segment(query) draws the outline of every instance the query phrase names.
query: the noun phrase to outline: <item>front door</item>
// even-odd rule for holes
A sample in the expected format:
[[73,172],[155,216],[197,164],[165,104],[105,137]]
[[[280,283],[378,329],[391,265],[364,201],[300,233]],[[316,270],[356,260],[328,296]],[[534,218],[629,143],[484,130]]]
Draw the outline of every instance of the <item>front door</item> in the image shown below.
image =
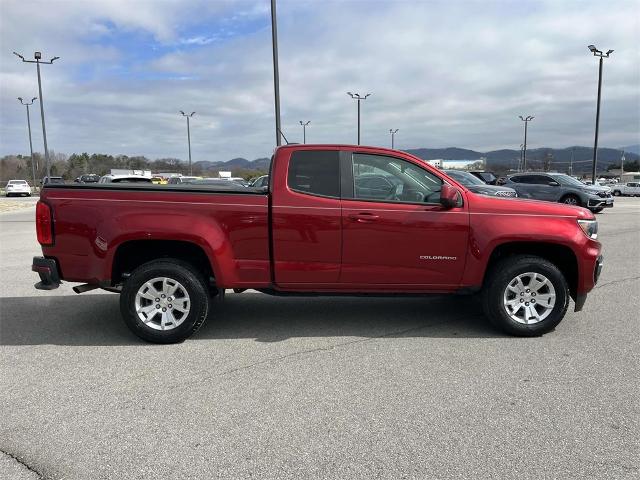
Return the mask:
[[456,286],[460,283],[465,264],[469,233],[469,217],[465,205],[445,211],[439,202],[442,179],[415,162],[391,156],[354,153],[350,160],[353,179],[352,193],[343,194],[342,213],[343,235],[342,270],[340,276],[342,287],[402,290],[437,289]]

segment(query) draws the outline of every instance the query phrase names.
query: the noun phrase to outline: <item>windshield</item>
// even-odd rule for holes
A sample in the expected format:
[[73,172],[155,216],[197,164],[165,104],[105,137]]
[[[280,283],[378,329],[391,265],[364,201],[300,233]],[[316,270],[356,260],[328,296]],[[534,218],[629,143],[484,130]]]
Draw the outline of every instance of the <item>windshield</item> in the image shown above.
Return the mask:
[[562,185],[566,186],[583,187],[585,186],[585,184],[574,178],[568,175],[564,174],[553,174],[552,177]]
[[450,170],[443,171],[452,178],[460,183],[465,186],[484,185],[486,184],[481,180],[475,176],[467,172],[462,171]]

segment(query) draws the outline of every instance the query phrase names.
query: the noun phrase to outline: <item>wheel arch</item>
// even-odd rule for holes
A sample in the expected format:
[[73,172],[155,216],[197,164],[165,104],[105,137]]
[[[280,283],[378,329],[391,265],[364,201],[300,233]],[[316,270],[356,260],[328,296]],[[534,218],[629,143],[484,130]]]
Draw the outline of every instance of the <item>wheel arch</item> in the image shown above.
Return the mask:
[[142,239],[125,241],[117,246],[111,266],[111,285],[116,285],[136,268],[150,261],[165,258],[173,258],[181,260],[190,264],[200,272],[213,284],[216,278],[216,265],[211,255],[207,253],[203,246],[193,242],[184,240]]
[[575,299],[577,294],[579,274],[578,267],[578,260],[575,254],[571,248],[565,245],[555,243],[543,242],[525,242],[516,241],[503,243],[495,246],[489,258],[483,279],[483,286],[484,286],[492,270],[499,261],[509,256],[516,255],[532,255],[541,257],[551,262],[559,268],[569,285],[571,297]]

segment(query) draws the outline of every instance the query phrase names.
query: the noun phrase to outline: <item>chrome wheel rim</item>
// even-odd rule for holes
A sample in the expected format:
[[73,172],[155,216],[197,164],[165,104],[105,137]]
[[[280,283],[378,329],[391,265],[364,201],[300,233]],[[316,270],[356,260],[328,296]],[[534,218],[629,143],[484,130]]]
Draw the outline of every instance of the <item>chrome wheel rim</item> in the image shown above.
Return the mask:
[[189,295],[185,287],[176,280],[166,277],[156,277],[144,283],[139,289],[135,298],[135,308],[139,319],[150,328],[163,331],[175,329],[184,322],[189,313],[191,304]]
[[565,205],[566,204],[573,205],[577,205],[577,199],[572,197],[569,197],[564,200]]
[[503,295],[503,305],[506,312],[510,318],[519,323],[524,324],[534,324],[542,321],[548,317],[552,312],[556,302],[556,293],[553,284],[548,278],[541,274],[536,272],[527,272],[519,275],[514,278],[508,283]]

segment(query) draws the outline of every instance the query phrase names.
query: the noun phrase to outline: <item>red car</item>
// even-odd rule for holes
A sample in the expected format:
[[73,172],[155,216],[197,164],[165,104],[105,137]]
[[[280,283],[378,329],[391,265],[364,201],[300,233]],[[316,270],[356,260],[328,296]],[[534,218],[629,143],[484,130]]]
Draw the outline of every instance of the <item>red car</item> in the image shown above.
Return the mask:
[[37,206],[37,234],[44,256],[34,258],[33,268],[40,276],[39,289],[57,288],[61,280],[85,283],[74,288],[79,293],[95,288],[119,292],[122,316],[133,332],[145,340],[162,343],[182,341],[200,328],[210,311],[211,297],[228,289],[252,289],[271,294],[466,294],[481,293],[486,317],[508,333],[525,336],[540,335],[553,329],[564,317],[572,297],[579,312],[602,269],[601,245],[597,240],[597,223],[592,213],[583,208],[544,202],[478,195],[418,158],[399,151],[351,145],[291,145],[277,148],[272,160],[269,189],[199,185],[106,184],[46,185]]

